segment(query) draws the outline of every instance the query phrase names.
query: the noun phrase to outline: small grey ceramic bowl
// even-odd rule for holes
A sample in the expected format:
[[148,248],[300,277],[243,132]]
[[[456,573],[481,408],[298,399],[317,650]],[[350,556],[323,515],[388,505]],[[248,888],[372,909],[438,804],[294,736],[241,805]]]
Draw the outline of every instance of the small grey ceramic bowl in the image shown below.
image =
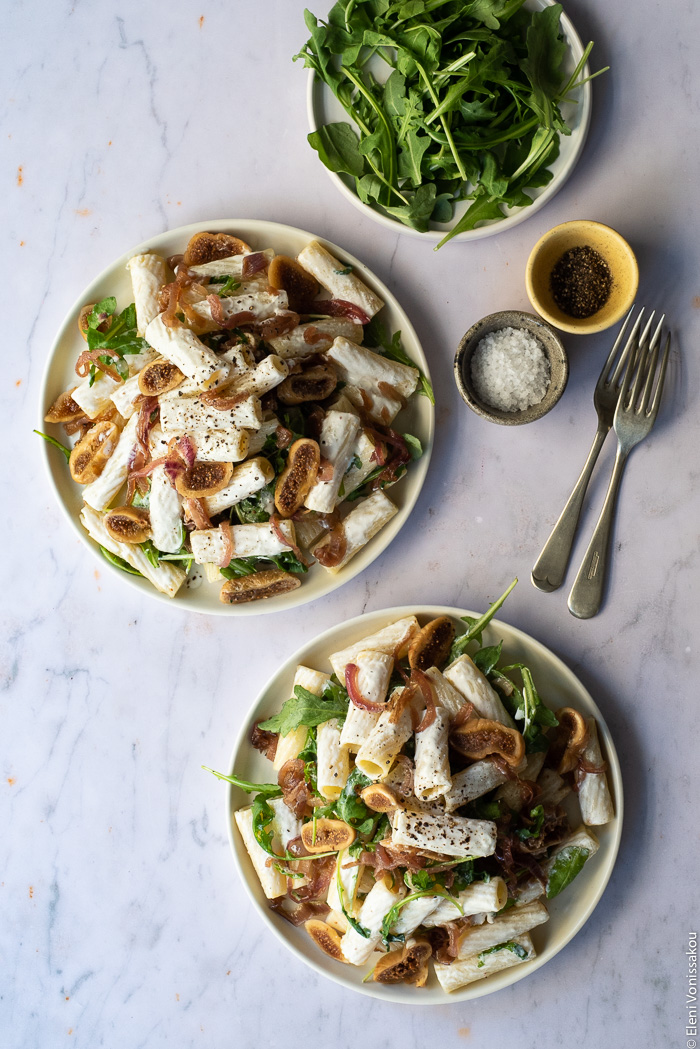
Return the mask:
[[[569,368],[567,355],[561,340],[551,327],[535,315],[513,309],[489,315],[480,320],[470,328],[460,341],[454,364],[455,379],[460,393],[465,402],[475,413],[492,422],[507,425],[519,425],[539,419],[549,412],[559,400],[567,384]],[[526,330],[538,339],[548,358],[550,366],[550,382],[543,399],[538,403],[524,410],[516,411],[503,411],[493,407],[479,398],[474,391],[471,376],[471,358],[481,339],[486,335],[507,327]]]

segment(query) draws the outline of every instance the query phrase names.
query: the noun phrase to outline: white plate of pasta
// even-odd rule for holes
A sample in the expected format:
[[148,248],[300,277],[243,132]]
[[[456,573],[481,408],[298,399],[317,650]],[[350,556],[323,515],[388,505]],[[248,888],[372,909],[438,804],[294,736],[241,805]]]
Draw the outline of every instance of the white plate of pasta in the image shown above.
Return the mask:
[[337,246],[298,229],[271,222],[229,219],[195,224],[158,235],[121,256],[86,288],[65,320],[49,354],[40,407],[47,467],[58,500],[74,529],[112,572],[143,592],[193,611],[244,616],[283,610],[323,596],[361,572],[384,550],[407,520],[424,482],[432,449],[434,406],[427,362],[411,322],[394,295],[362,263]]
[[546,646],[493,617],[503,597],[483,615],[441,606],[410,606],[372,612],[332,628],[299,650],[274,675],[251,708],[234,748],[229,777],[228,816],[231,847],[239,876],[266,925],[301,960],[337,983],[372,997],[415,1005],[471,999],[506,987],[550,961],[589,919],[612,873],[621,837],[623,800],[619,761],[608,729],[594,700],[575,676]]

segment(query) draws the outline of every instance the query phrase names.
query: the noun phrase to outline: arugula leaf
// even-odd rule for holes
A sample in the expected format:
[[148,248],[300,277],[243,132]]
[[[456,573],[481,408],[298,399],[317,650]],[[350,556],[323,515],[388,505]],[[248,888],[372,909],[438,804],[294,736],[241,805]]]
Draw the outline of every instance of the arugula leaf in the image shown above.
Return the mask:
[[282,796],[282,792],[277,783],[257,783],[245,780],[239,777],[234,773],[226,775],[206,766],[201,766],[202,769],[211,773],[220,780],[230,783],[238,787],[247,793],[257,793],[269,798]]
[[565,889],[580,872],[589,856],[589,850],[578,846],[567,846],[558,853],[549,872],[546,889],[546,898],[552,899]]
[[420,440],[416,437],[408,433],[402,435],[410,453],[412,461],[415,461],[423,455],[423,448]]
[[117,555],[114,554],[101,545],[98,544],[102,554],[109,563],[123,572],[140,577],[142,574]]
[[64,454],[66,461],[70,461],[71,450],[56,439],[38,430],[33,430],[34,433],[42,437],[47,442],[60,450]]
[[[87,319],[88,326],[86,334],[89,351],[104,350],[90,369],[90,385],[92,386],[100,364],[115,367],[123,379],[128,378],[129,373],[128,364],[124,359],[126,355],[138,354],[148,347],[146,340],[137,335],[136,311],[133,303],[126,307],[119,316],[115,317],[116,299],[110,296],[102,300],[94,306]],[[112,322],[107,330],[102,332],[97,329],[110,317]]]
[[528,817],[535,822],[531,827],[522,827],[516,830],[516,834],[521,841],[524,841],[532,838],[536,838],[540,835],[544,821],[544,807],[540,804],[531,809]]
[[365,160],[358,150],[359,141],[356,133],[348,123],[340,122],[325,125],[307,136],[309,144],[317,151],[322,162],[330,171],[343,173],[361,178],[365,170]]
[[478,967],[483,967],[485,963],[485,959],[490,955],[503,950],[508,950],[515,954],[518,958],[523,959],[527,958],[528,954],[527,950],[521,945],[514,941],[508,941],[484,950],[478,954]]
[[277,732],[284,737],[302,725],[314,727],[334,718],[344,720],[347,713],[349,698],[345,690],[329,682],[320,698],[301,686],[294,686],[294,696],[286,701],[278,714],[260,723],[260,728],[269,731]]
[[261,523],[269,520],[270,515],[264,508],[262,504],[267,502],[270,496],[274,494],[275,481],[272,481],[253,495],[238,503],[234,504],[233,509],[240,523]]
[[231,291],[235,291],[241,287],[241,282],[231,275],[230,274],[210,278],[210,284],[220,284],[223,286],[217,289],[217,294],[221,297],[228,295]]
[[465,652],[470,642],[474,639],[481,647],[482,635],[483,631],[507,598],[518,582],[517,577],[505,591],[489,608],[482,616],[477,619],[467,616],[460,617],[469,627],[466,633],[456,638],[452,646],[448,662],[452,662]]
[[372,827],[374,824],[374,817],[368,808],[359,796],[357,788],[361,789],[371,784],[371,780],[356,767],[355,767],[348,778],[344,787],[335,805],[336,816],[352,827],[356,829],[370,817]]
[[390,942],[392,926],[396,923],[401,909],[407,904],[413,900],[429,896],[439,896],[454,904],[462,916],[463,908],[458,899],[450,894],[447,890],[431,887],[424,889],[420,889],[407,895],[391,907],[384,917],[381,928],[382,941],[386,946]]
[[515,669],[520,670],[523,683],[522,690],[508,677],[512,690],[510,695],[502,695],[504,704],[515,719],[523,722],[521,732],[526,742],[526,753],[546,751],[550,744],[541,730],[542,727],[556,727],[558,722],[554,713],[544,704],[535,687],[531,671],[524,664],[516,663],[503,668],[498,673],[504,676]]

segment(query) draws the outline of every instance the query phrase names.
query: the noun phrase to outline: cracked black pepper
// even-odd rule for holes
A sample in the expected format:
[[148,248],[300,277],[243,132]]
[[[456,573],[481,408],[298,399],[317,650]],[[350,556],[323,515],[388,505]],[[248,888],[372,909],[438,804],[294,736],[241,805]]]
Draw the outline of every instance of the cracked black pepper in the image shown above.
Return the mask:
[[600,310],[608,301],[613,283],[610,269],[606,261],[599,252],[587,245],[571,248],[563,254],[555,264],[550,275],[550,285],[553,298],[558,307],[567,315],[579,319],[588,318]]

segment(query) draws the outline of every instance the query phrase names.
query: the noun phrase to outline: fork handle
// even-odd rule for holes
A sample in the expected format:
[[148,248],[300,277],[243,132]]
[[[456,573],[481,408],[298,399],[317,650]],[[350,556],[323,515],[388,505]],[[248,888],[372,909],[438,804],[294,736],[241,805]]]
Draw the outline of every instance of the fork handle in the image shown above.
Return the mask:
[[569,611],[579,619],[587,619],[593,617],[599,610],[603,597],[606,580],[617,496],[621,479],[628,453],[618,445],[613,471],[601,513],[589,545],[569,596],[568,605]]
[[534,586],[545,592],[552,592],[560,587],[563,581],[569,561],[584,498],[594,467],[610,427],[601,423],[598,427],[590,452],[574,488],[566,504],[532,570],[531,578]]

